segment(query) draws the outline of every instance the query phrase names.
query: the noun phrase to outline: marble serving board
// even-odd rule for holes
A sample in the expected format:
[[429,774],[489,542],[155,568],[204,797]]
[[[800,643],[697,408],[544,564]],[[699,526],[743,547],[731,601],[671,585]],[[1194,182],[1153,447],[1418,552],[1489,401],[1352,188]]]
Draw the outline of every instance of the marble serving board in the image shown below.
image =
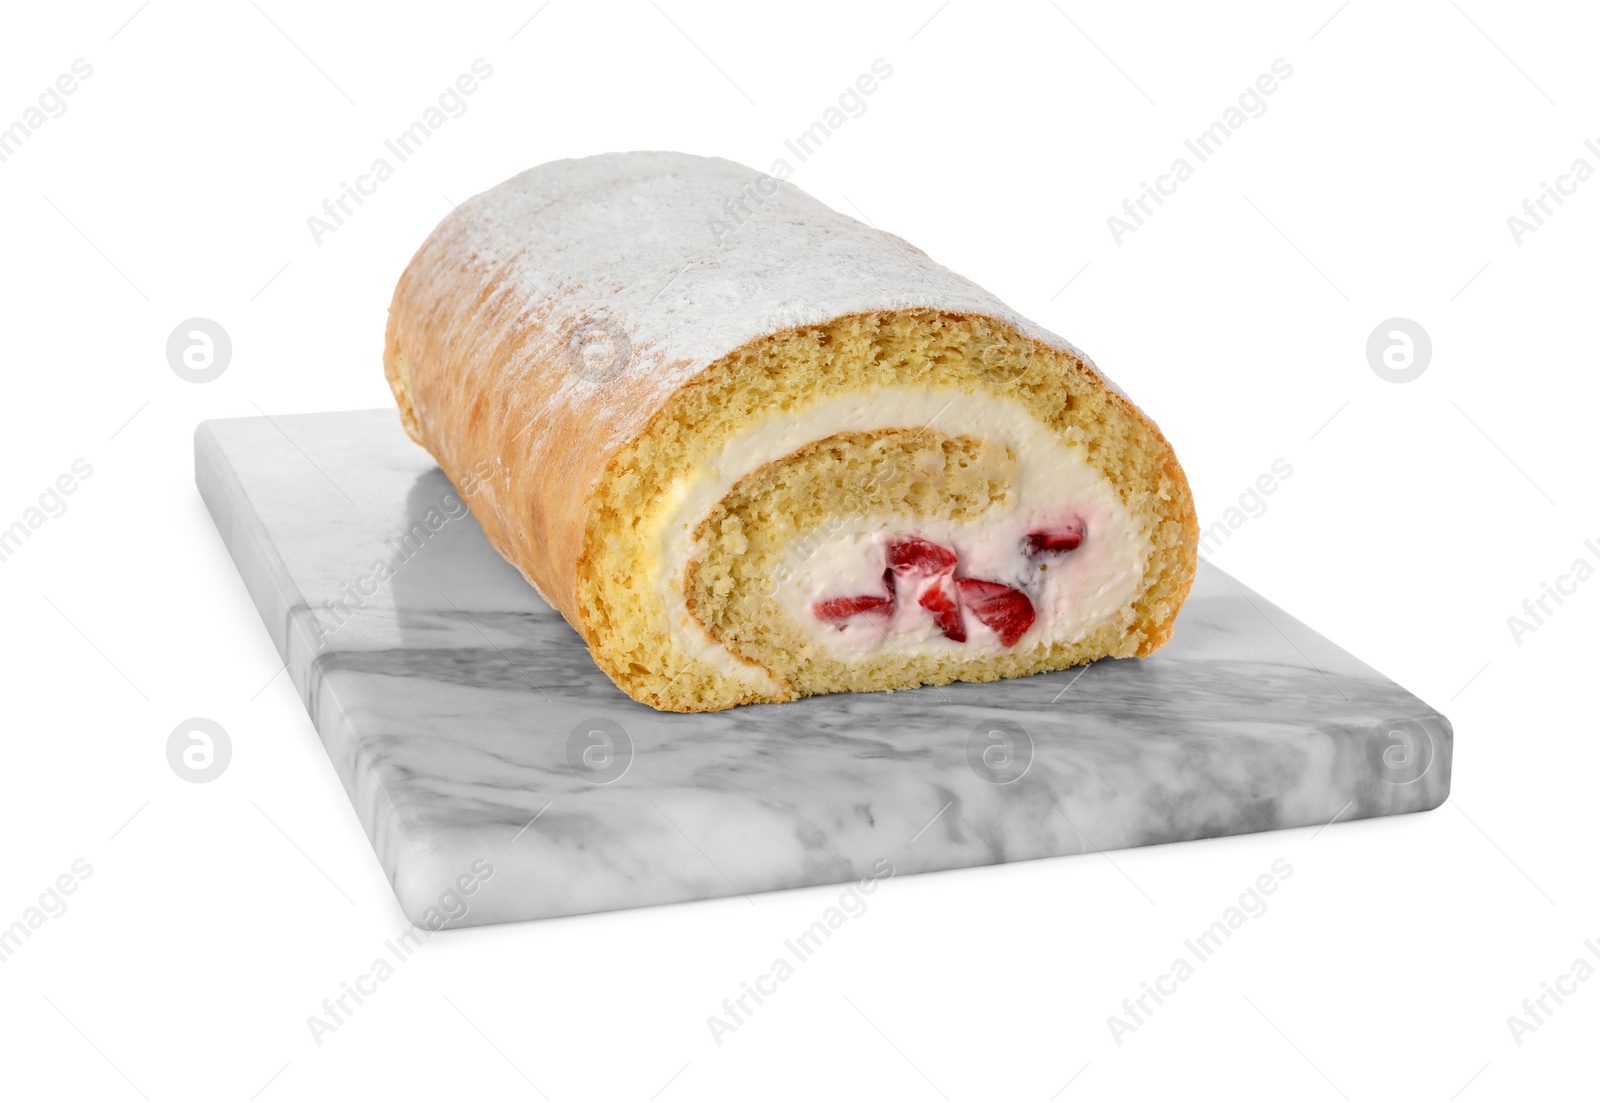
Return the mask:
[[1212,566],[1203,565],[1170,645],[1147,660],[1114,660],[1031,678],[877,694],[838,694],[709,714],[662,714],[627,698],[594,666],[578,636],[490,546],[441,471],[403,433],[392,409],[204,422],[196,432],[196,482],[409,919],[433,927],[539,918],[1065,855],[1434,809],[1449,795],[1451,724],[1435,710]]

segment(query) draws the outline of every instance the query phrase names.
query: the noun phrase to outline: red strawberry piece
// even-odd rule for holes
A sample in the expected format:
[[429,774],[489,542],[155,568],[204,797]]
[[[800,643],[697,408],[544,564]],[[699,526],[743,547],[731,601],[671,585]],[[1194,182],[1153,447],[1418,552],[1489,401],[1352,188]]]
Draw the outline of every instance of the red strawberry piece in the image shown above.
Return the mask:
[[980,622],[997,632],[1003,646],[1012,647],[1035,621],[1035,612],[1031,602],[1024,593],[1000,583],[976,579],[963,578],[957,580],[961,601]]
[[871,595],[829,599],[813,603],[813,613],[819,619],[831,622],[838,622],[841,630],[848,619],[859,614],[887,615],[893,610],[894,600],[890,597]]
[[890,567],[898,573],[906,574],[931,575],[953,569],[958,561],[954,550],[917,536],[901,536],[887,544],[888,562]]
[[967,638],[956,589],[950,577],[940,577],[927,587],[919,599],[919,605],[931,613],[936,625],[947,638],[959,643],[965,643]]
[[1029,555],[1058,552],[1071,552],[1081,545],[1086,535],[1083,523],[1075,521],[1059,527],[1031,532],[1026,535]]

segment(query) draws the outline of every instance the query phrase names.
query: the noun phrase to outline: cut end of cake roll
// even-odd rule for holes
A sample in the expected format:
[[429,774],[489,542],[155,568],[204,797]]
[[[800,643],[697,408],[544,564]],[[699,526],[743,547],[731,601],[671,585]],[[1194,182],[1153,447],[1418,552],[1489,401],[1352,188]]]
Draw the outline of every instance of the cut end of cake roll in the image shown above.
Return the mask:
[[704,711],[830,692],[890,690],[957,681],[985,681],[1071,667],[1100,658],[1146,656],[1166,642],[1195,573],[1198,527],[1187,481],[1170,446],[1153,423],[1080,358],[985,315],[911,309],[854,314],[761,337],[732,351],[676,391],[635,438],[612,456],[592,498],[575,579],[578,624],[596,661],[631,697],[663,710]]

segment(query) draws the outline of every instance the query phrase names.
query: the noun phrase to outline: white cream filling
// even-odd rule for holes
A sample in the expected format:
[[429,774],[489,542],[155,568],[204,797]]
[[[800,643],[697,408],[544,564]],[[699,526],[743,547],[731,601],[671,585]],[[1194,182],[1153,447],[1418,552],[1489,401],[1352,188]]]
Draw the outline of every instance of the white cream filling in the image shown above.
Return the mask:
[[[915,531],[958,552],[958,575],[1005,583],[1028,593],[1037,619],[1015,647],[1074,641],[1120,610],[1139,593],[1151,538],[1136,525],[1108,480],[1091,466],[1080,443],[1055,434],[1016,400],[950,388],[922,389],[894,387],[823,398],[798,412],[776,412],[735,434],[702,473],[681,480],[669,490],[653,563],[651,584],[664,595],[675,644],[684,651],[758,690],[775,693],[778,688],[764,670],[733,655],[710,637],[688,612],[684,588],[685,566],[698,552],[693,533],[736,481],[814,441],[845,432],[927,428],[1005,443],[1018,461],[1019,481],[1009,499],[971,522],[930,521],[917,524]],[[867,652],[886,643],[918,653],[960,649],[979,654],[1004,650],[996,634],[967,613],[968,642],[960,645],[945,638],[911,595],[903,591],[893,618],[856,616],[843,627],[816,619],[810,608],[816,600],[883,592],[884,541],[906,527],[873,517],[844,517],[824,535],[810,534],[781,559],[772,594],[799,628],[823,646],[842,655]],[[1027,557],[1022,552],[1026,534],[1074,518],[1084,521],[1088,536],[1075,552]]]

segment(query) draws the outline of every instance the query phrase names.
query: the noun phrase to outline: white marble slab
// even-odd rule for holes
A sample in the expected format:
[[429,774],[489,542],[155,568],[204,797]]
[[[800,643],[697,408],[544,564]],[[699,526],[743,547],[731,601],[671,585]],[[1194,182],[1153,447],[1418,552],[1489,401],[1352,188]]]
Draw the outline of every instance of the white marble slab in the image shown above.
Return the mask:
[[[460,925],[546,917],[794,887],[1070,854],[1433,809],[1448,796],[1452,729],[1440,713],[1217,570],[1204,565],[1170,646],[1148,660],[1121,660],[1006,682],[869,695],[843,694],[701,715],[663,714],[629,700],[594,667],[576,634],[494,553],[438,468],[403,435],[392,409],[206,422],[196,431],[196,480],[408,916],[421,926]],[[472,886],[465,915],[448,896],[464,876]]]

